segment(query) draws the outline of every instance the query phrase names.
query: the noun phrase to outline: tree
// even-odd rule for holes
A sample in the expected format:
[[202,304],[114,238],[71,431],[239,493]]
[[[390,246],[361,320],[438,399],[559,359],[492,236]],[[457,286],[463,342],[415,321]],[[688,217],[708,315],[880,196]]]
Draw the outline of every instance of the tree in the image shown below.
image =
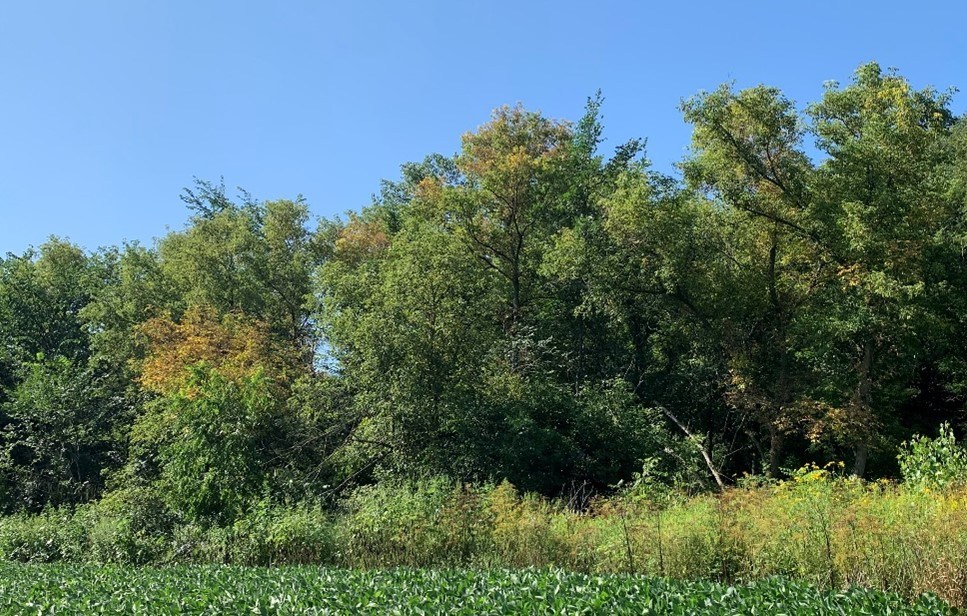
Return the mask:
[[39,352],[49,357],[62,356],[72,359],[85,359],[90,355],[89,338],[80,313],[101,285],[101,265],[79,248],[53,237],[37,251],[29,250],[22,256],[10,255],[0,263],[0,311],[5,317],[0,323],[0,332],[10,359],[15,362],[32,361]]
[[148,342],[147,355],[140,365],[138,380],[143,388],[159,394],[172,393],[183,388],[190,377],[192,367],[202,362],[229,380],[240,380],[262,370],[268,377],[283,381],[286,377],[284,350],[273,347],[265,324],[237,313],[220,315],[211,307],[195,306],[188,309],[177,322],[168,317],[155,317],[144,322],[139,329]]
[[[721,484],[725,453],[720,446],[721,436],[731,428],[722,401],[723,364],[714,326],[718,312],[715,283],[721,278],[720,261],[714,258],[718,246],[714,212],[704,201],[690,199],[667,178],[649,171],[644,163],[624,170],[616,176],[613,188],[595,201],[595,213],[559,235],[546,265],[561,278],[580,281],[583,291],[579,312],[605,318],[606,327],[601,338],[611,357],[600,365],[610,365],[613,377],[625,380],[638,401],[640,413],[649,415],[659,409],[671,428],[683,435],[692,446],[690,454],[702,459],[714,479]],[[680,469],[692,467],[692,460],[665,460]],[[665,444],[668,450],[678,452],[676,440],[669,437]],[[650,456],[667,458],[666,451],[650,451]]]
[[90,255],[66,242],[53,238],[36,251],[30,250],[20,256],[8,256],[0,265],[0,337],[3,341],[0,404],[0,446],[3,452],[0,467],[7,498],[4,505],[8,510],[39,509],[47,505],[76,504],[97,496],[103,488],[103,475],[123,464],[124,437],[123,426],[130,419],[132,406],[124,394],[124,382],[110,366],[93,358],[90,331],[82,315],[87,306],[110,282],[111,261],[109,253]]
[[[909,386],[928,343],[937,334],[937,321],[929,306],[927,284],[942,284],[945,276],[931,267],[931,259],[944,250],[945,232],[959,217],[959,206],[948,198],[949,137],[954,118],[948,108],[949,96],[929,89],[915,91],[905,79],[872,63],[859,68],[850,86],[829,85],[822,101],[809,108],[819,145],[829,156],[821,165],[816,187],[828,225],[824,231],[830,251],[839,256],[838,282],[828,303],[832,313],[821,343],[836,360],[824,376],[828,383],[837,383],[846,437],[855,450],[854,473],[863,475],[876,432],[894,425],[900,405],[912,395]],[[853,375],[845,382],[836,376],[843,374]]]
[[266,323],[274,339],[299,349],[303,365],[308,369],[315,353],[316,333],[310,315],[314,300],[312,296],[312,273],[322,260],[319,242],[308,228],[309,218],[308,207],[303,199],[256,202],[245,192],[243,204],[237,205],[225,196],[223,188],[217,189],[200,182],[197,191],[186,190],[185,199],[199,212],[184,231],[170,234],[158,243],[158,257],[161,274],[171,290],[163,307],[176,316],[190,306],[199,305],[211,306],[220,314],[240,312]]
[[495,317],[494,295],[489,277],[459,242],[437,227],[408,217],[390,243],[374,224],[352,220],[337,241],[336,258],[322,269],[328,339],[341,373],[351,384],[361,416],[359,426],[349,443],[370,453],[365,458],[385,460],[390,467],[402,465],[439,472],[445,469],[480,470],[473,460],[479,449],[477,444],[484,436],[479,425],[479,375],[489,347],[500,330]]
[[468,245],[479,260],[499,276],[508,287],[508,304],[504,318],[504,330],[511,333],[522,320],[535,291],[537,268],[550,235],[561,226],[568,213],[563,206],[564,173],[573,131],[566,123],[553,121],[519,107],[496,109],[490,122],[476,132],[464,135],[462,153],[457,159],[458,168],[468,180],[452,197],[453,215]]
[[6,403],[0,406],[4,416],[0,469],[5,495],[5,508],[9,511],[21,510],[38,511],[44,507],[79,504],[98,497],[104,488],[105,475],[123,466],[126,451],[126,428],[133,415],[123,395],[123,383],[105,369],[61,356],[47,358],[40,353],[35,361],[21,365],[19,382]]
[[146,357],[139,365],[138,383],[154,394],[131,428],[131,453],[125,480],[132,483],[147,482],[157,487],[172,508],[189,519],[221,524],[233,521],[254,497],[271,494],[275,474],[287,466],[286,457],[292,444],[294,422],[285,416],[285,401],[293,375],[291,355],[299,350],[274,346],[266,325],[239,313],[220,315],[210,307],[190,307],[178,322],[163,316],[147,320],[140,329],[149,342]]
[[155,401],[148,414],[139,418],[132,435],[136,450],[151,451],[157,474],[155,485],[172,510],[191,520],[224,524],[235,520],[255,499],[268,492],[278,437],[277,405],[268,383],[258,372],[236,379],[226,378],[202,362],[191,367],[189,377],[183,387]]
[[332,258],[323,268],[320,279],[328,341],[360,414],[360,423],[347,441],[364,452],[359,461],[403,473],[444,472],[467,478],[509,478],[521,487],[555,494],[571,481],[587,481],[602,488],[637,470],[643,454],[659,448],[642,418],[652,417],[629,399],[628,386],[613,378],[620,362],[605,336],[596,338],[605,320],[580,310],[580,284],[558,275],[547,251],[573,224],[595,213],[594,204],[640,151],[637,144],[620,148],[615,160],[606,163],[596,153],[600,135],[595,101],[577,129],[519,108],[496,110],[491,122],[467,137],[454,169],[431,157],[435,164],[404,168],[403,190],[392,193],[393,209],[386,209],[386,199],[349,220],[333,239]]
[[694,125],[692,156],[684,163],[685,177],[693,189],[715,200],[714,233],[719,247],[707,257],[719,261],[713,294],[715,306],[706,306],[716,317],[710,322],[724,354],[729,371],[725,385],[725,399],[732,406],[751,417],[766,436],[766,468],[773,477],[778,475],[787,436],[802,432],[816,403],[810,396],[810,371],[798,358],[802,328],[811,327],[809,312],[835,265],[820,230],[819,216],[811,191],[812,164],[801,149],[805,127],[793,105],[777,89],[760,86],[735,93],[726,85],[713,92],[700,94],[683,104],[685,118]]

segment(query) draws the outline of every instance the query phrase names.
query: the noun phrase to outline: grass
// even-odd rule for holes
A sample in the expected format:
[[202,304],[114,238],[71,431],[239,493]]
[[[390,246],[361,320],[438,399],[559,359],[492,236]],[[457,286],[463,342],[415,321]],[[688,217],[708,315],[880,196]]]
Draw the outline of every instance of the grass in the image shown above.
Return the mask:
[[286,506],[269,502],[255,503],[244,516],[230,525],[216,526],[180,521],[148,492],[118,494],[74,511],[52,509],[40,515],[0,517],[0,561],[89,565],[200,565],[213,563],[249,566],[309,565],[362,570],[447,570],[556,569],[592,576],[639,575],[740,588],[764,579],[784,578],[783,589],[807,585],[816,592],[837,593],[849,588],[864,587],[890,593],[912,603],[927,592],[957,608],[967,608],[967,487],[937,489],[885,482],[866,483],[814,468],[803,471],[787,482],[733,488],[724,493],[687,496],[677,492],[630,491],[593,502],[588,510],[576,512],[562,503],[519,493],[511,485],[469,486],[445,481],[386,482],[359,490],[337,510],[311,503]]

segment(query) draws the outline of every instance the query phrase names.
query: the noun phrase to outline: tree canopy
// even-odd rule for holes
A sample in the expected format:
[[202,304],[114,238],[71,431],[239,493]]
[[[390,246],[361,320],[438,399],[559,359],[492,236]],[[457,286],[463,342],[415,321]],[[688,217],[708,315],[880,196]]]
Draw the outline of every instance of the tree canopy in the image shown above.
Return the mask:
[[962,427],[967,378],[967,226],[967,128],[945,92],[913,88],[905,78],[873,63],[861,66],[849,84],[827,84],[817,101],[802,108],[776,88],[722,86],[684,100],[681,113],[694,130],[677,178],[652,170],[639,138],[604,151],[601,94],[590,98],[578,121],[556,120],[518,106],[496,109],[488,122],[463,136],[460,152],[402,165],[400,179],[383,181],[371,204],[342,218],[315,221],[302,197],[262,201],[242,190],[236,199],[223,185],[199,180],[181,196],[191,211],[186,225],[149,245],[131,244],[90,253],[61,239],[0,260],[0,501],[7,512],[82,503],[116,487],[154,486],[177,515],[222,524],[257,498],[324,497],[389,476],[447,475],[464,481],[509,480],[520,488],[557,496],[580,485],[606,491],[646,469],[663,480],[700,488],[726,485],[745,473],[783,474],[808,462],[844,461],[859,476],[893,476],[899,442],[947,421]]

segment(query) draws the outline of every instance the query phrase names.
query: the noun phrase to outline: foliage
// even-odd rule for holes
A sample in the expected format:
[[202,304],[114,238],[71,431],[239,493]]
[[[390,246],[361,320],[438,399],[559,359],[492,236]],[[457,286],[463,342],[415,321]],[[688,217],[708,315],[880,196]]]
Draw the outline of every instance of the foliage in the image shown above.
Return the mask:
[[67,509],[50,509],[38,514],[31,515],[21,514],[4,518],[0,522],[0,553],[5,561],[30,562],[39,563],[78,560],[85,554],[86,535],[84,526]]
[[265,488],[271,472],[273,440],[280,436],[275,429],[276,410],[265,376],[257,372],[238,381],[231,381],[201,362],[192,367],[190,378],[179,390],[154,402],[148,413],[140,418],[132,433],[133,445],[157,466],[157,485],[162,497],[173,510],[192,519],[226,521],[234,520]]
[[203,362],[228,380],[239,381],[249,377],[259,370],[281,373],[276,367],[279,358],[274,357],[264,325],[246,318],[240,314],[228,314],[221,317],[209,307],[194,306],[185,311],[179,323],[165,317],[155,317],[144,322],[140,327],[140,333],[147,339],[148,352],[140,367],[139,382],[146,390],[161,394],[171,393],[183,389],[191,377],[191,367]]
[[304,501],[292,506],[280,506],[267,500],[262,500],[251,505],[243,516],[226,526],[205,528],[190,524],[179,528],[175,534],[167,536],[172,552],[166,556],[175,562],[228,563],[250,566],[267,566],[281,564],[312,564],[334,562],[336,558],[335,530],[329,514],[318,502]]
[[467,566],[490,553],[489,516],[483,504],[488,488],[479,489],[454,483],[443,478],[434,478],[417,482],[402,482],[386,481],[356,490],[343,504],[343,514],[337,518],[337,562],[364,567],[397,566]]
[[117,489],[109,493],[102,499],[78,509],[72,521],[81,525],[85,530],[84,560],[97,563],[120,563],[138,565],[161,562],[167,557],[172,535],[178,518],[167,506],[158,491],[149,487],[140,486]]
[[737,587],[698,582],[685,583],[635,576],[593,576],[549,570],[471,572],[459,570],[439,571],[400,569],[389,571],[347,571],[300,567],[266,569],[227,567],[136,569],[97,567],[20,566],[4,565],[0,585],[0,610],[29,614],[126,612],[304,614],[308,613],[405,614],[447,613],[464,614],[562,614],[585,613],[632,614],[685,614],[786,613],[835,614],[874,613],[911,614],[947,614],[953,611],[933,596],[925,596],[910,605],[895,595],[855,588],[835,593],[820,592],[807,585],[777,578]]
[[126,442],[125,427],[131,416],[126,400],[120,394],[123,388],[116,377],[102,367],[60,356],[47,358],[40,354],[36,361],[20,364],[20,382],[5,404],[0,405],[6,419],[2,434],[4,446],[0,461],[0,470],[8,508],[36,511],[44,507],[76,504],[95,498],[103,489],[105,472],[118,469],[123,465]]
[[438,478],[424,481],[386,481],[357,490],[334,513],[317,500],[286,505],[259,498],[235,519],[216,526],[186,520],[166,505],[163,493],[147,488],[128,488],[75,511],[52,509],[36,516],[16,515],[0,519],[0,554],[6,561],[147,564],[220,563],[254,565],[313,564],[358,568],[427,567],[440,568],[555,567],[588,573],[635,573],[684,580],[711,580],[735,586],[775,576],[797,579],[829,592],[856,585],[896,593],[910,601],[929,591],[955,606],[966,606],[967,496],[962,488],[932,489],[879,482],[869,484],[843,475],[844,464],[805,467],[794,472],[792,479],[755,488],[733,488],[718,496],[665,491],[644,479],[622,495],[593,499],[586,510],[576,511],[568,503],[519,492],[511,484],[472,486]]
[[[802,536],[832,538],[855,484],[788,470],[836,462],[856,477],[906,477],[931,489],[959,481],[961,455],[947,429],[938,441],[913,436],[948,422],[959,429],[967,384],[967,130],[946,92],[916,88],[898,73],[869,62],[845,84],[830,83],[811,105],[800,106],[777,88],[723,86],[691,96],[681,106],[693,136],[678,179],[652,170],[639,138],[606,152],[600,92],[574,123],[517,106],[498,108],[484,124],[464,135],[458,153],[402,164],[399,179],[382,182],[369,207],[315,225],[303,198],[264,200],[199,179],[183,193],[189,220],[149,246],[130,244],[89,253],[60,239],[0,260],[0,510],[11,513],[77,507],[97,531],[88,540],[98,559],[140,562],[185,558],[269,562],[275,559],[352,558],[374,563],[553,563],[588,569],[678,571],[730,581],[754,571],[749,545],[772,555],[761,568],[796,566],[813,578],[853,575],[835,562],[836,546],[784,551],[740,530],[760,526],[728,509],[758,487],[816,489],[813,501],[779,492],[776,515],[803,520]],[[251,538],[292,532],[293,542]],[[716,501],[700,494],[712,486],[727,495]],[[446,477],[435,489],[418,483],[427,477]],[[373,503],[399,515],[388,519]]]
[[85,254],[81,248],[56,238],[52,238],[37,251],[29,250],[21,256],[8,255],[8,259],[0,260],[0,328],[0,340],[3,340],[4,354],[8,361],[33,361],[39,353],[49,357],[61,356],[74,360],[85,359],[89,355],[88,338],[80,312],[101,286],[103,265],[96,256]]
[[902,444],[898,458],[903,479],[908,484],[924,486],[930,488],[943,488],[948,486],[967,482],[967,450],[957,442],[952,429],[947,422],[940,426],[939,436],[935,438],[918,435],[908,442]]

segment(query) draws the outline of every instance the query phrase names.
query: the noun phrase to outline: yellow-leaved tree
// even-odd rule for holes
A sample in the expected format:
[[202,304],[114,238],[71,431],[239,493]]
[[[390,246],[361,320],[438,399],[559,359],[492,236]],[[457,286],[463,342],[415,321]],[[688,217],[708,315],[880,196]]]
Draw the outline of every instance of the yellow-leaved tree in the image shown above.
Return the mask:
[[188,309],[179,321],[166,316],[151,319],[140,327],[148,342],[148,353],[140,365],[139,381],[143,388],[156,394],[132,429],[131,471],[142,480],[150,482],[173,511],[187,518],[210,523],[230,523],[264,492],[285,444],[284,397],[291,362],[273,345],[265,324],[236,313],[218,315],[211,307],[197,306]]

